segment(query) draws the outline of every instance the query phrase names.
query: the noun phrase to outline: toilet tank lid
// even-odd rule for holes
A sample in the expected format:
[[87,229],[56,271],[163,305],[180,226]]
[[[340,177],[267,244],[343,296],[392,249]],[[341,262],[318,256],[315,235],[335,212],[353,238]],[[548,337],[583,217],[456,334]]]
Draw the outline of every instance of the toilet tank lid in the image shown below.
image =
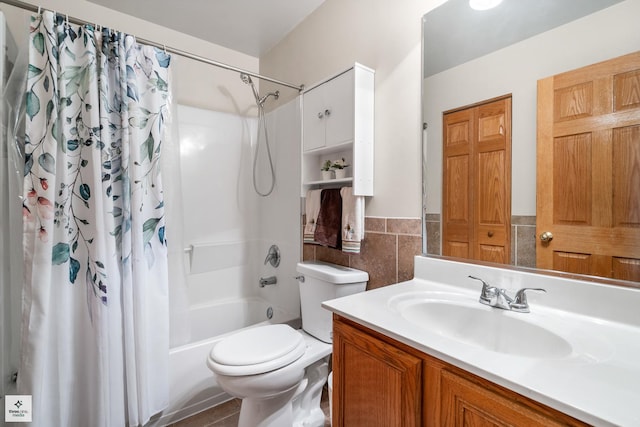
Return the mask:
[[335,284],[343,284],[365,282],[369,279],[368,273],[360,270],[319,261],[305,261],[297,264],[297,272],[324,281]]

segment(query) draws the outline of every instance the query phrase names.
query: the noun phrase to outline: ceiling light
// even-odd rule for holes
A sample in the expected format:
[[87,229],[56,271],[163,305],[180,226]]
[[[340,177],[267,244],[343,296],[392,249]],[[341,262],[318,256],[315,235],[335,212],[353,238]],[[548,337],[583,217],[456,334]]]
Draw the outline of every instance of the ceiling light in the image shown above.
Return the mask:
[[487,10],[495,7],[499,5],[502,1],[503,0],[469,0],[469,4],[472,9],[477,10]]

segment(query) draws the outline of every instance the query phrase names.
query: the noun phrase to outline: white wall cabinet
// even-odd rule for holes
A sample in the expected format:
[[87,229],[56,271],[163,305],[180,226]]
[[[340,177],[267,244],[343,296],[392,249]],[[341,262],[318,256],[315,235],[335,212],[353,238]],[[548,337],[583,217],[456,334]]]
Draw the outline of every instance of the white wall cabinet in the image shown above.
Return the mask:
[[[302,196],[311,188],[335,187],[352,185],[356,195],[373,196],[374,106],[374,71],[357,63],[354,66],[311,87],[303,93],[303,102]],[[322,180],[321,165],[327,160],[335,161],[343,157],[350,166],[346,169],[348,177],[341,179]]]

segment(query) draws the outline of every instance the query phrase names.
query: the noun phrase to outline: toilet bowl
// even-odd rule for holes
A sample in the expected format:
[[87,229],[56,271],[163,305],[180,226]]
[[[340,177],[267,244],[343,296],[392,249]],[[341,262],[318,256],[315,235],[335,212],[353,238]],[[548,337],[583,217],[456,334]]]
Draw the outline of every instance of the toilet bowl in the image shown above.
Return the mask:
[[[319,408],[321,390],[328,374],[328,360],[332,350],[331,344],[322,342],[312,337],[301,330],[295,330],[287,325],[269,325],[254,328],[238,333],[239,341],[245,338],[247,343],[254,342],[249,347],[245,347],[246,353],[257,356],[245,366],[235,364],[225,365],[216,360],[221,356],[218,346],[214,347],[207,361],[209,367],[216,375],[218,384],[229,394],[242,399],[239,426],[323,426],[325,416]],[[275,350],[281,345],[291,349],[291,353],[282,355]],[[314,393],[318,402],[316,412],[313,405]],[[298,412],[294,412],[294,400],[296,400]],[[258,336],[258,340],[250,341]]]
[[298,263],[297,270],[304,277],[300,282],[302,329],[296,330],[287,325],[281,324],[262,326],[241,331],[222,340],[212,348],[207,361],[208,366],[216,376],[218,384],[229,394],[243,400],[238,427],[280,427],[284,426],[311,427],[324,425],[324,414],[320,408],[321,393],[328,376],[328,363],[332,349],[331,338],[331,313],[321,307],[322,301],[358,292],[365,291],[368,276],[366,272],[321,262]]

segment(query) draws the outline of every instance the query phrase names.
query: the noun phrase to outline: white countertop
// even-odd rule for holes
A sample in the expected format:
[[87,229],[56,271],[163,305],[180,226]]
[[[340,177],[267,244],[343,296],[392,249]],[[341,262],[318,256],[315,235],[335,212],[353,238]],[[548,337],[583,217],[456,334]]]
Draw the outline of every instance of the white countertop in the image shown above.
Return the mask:
[[[434,259],[424,260],[417,256],[415,280],[324,302],[322,306],[333,312],[408,345],[590,424],[598,426],[640,426],[640,289],[621,288],[553,277]],[[466,343],[406,319],[396,303],[399,297],[405,300],[436,292],[453,295],[461,301],[478,301],[480,287],[477,282],[467,279],[468,274],[495,280],[493,285],[509,289],[510,295],[523,284],[548,289],[546,294],[529,296],[531,313],[501,312],[552,331],[572,345],[571,354],[559,357],[529,357],[488,350],[480,346]],[[563,299],[571,295],[567,305],[571,311],[562,309]],[[488,310],[499,310],[478,304]],[[434,276],[438,281],[425,280]],[[572,286],[570,294],[563,292]],[[587,314],[595,311],[598,317]]]

